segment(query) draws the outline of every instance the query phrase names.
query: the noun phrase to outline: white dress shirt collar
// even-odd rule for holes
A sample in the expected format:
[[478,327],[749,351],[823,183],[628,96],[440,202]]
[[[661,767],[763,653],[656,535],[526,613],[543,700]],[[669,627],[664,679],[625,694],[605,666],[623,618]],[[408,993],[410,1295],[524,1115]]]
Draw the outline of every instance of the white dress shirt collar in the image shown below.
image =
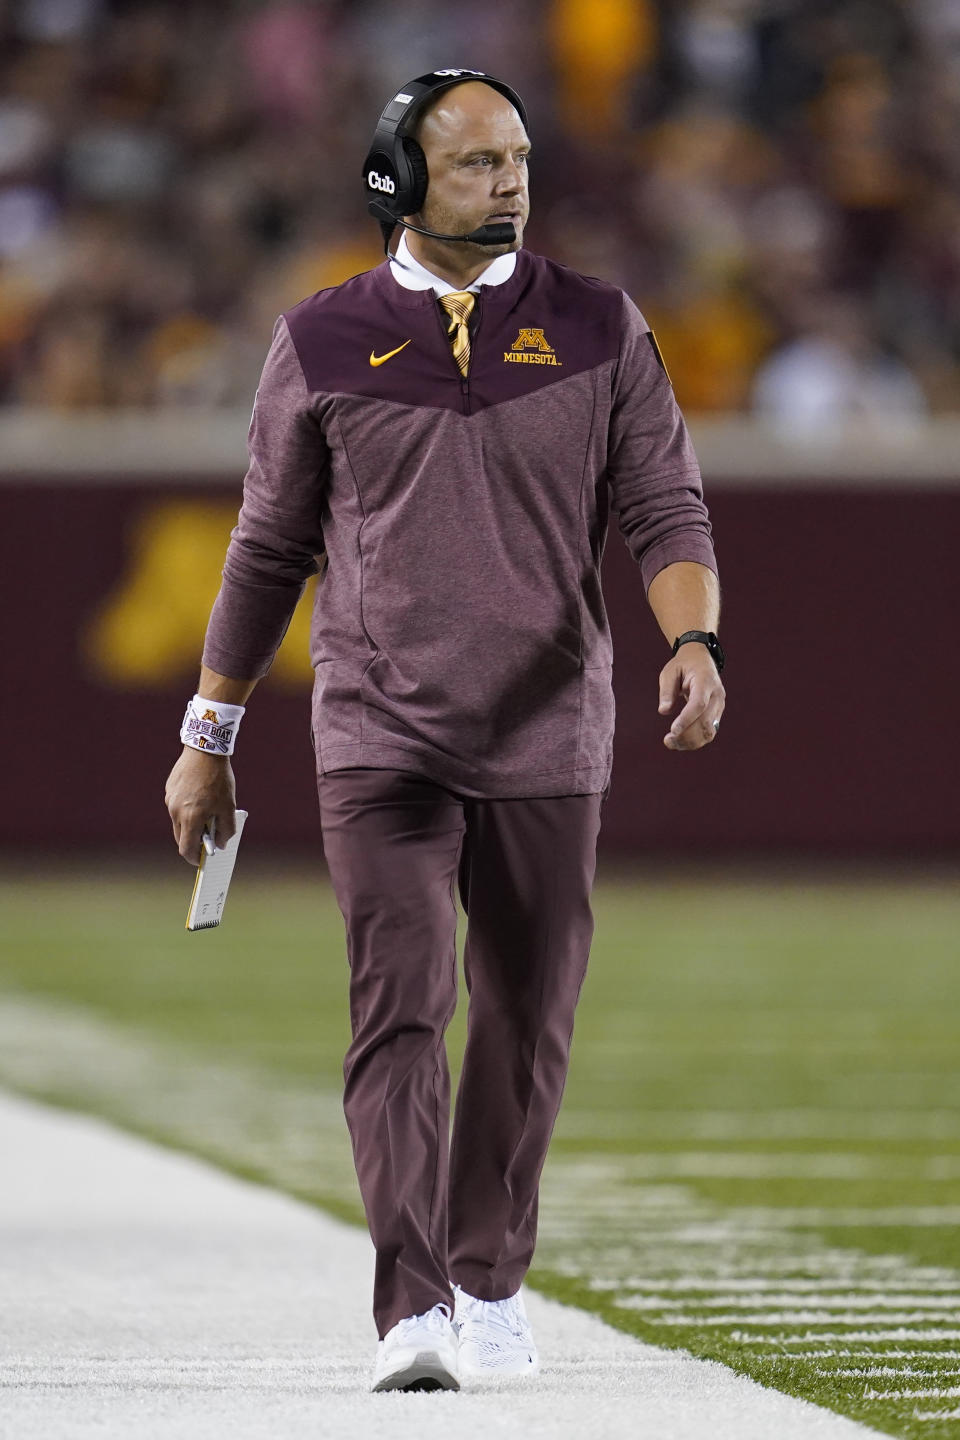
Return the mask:
[[[413,290],[433,289],[437,297],[456,292],[457,287],[435,275],[420,263],[410,252],[405,231],[398,245],[396,255],[389,256],[391,275],[405,288]],[[516,252],[512,251],[493,259],[486,269],[465,290],[477,293],[482,286],[502,284],[513,275],[516,264]]]

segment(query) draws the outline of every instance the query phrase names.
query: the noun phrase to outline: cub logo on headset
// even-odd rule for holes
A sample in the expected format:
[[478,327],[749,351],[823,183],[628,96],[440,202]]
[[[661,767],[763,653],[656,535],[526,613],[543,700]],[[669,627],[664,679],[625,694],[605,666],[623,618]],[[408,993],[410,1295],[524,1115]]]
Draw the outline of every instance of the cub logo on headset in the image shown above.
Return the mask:
[[383,194],[392,195],[396,194],[396,185],[393,179],[388,176],[382,175],[372,169],[368,172],[367,179],[367,183],[371,189],[378,191]]

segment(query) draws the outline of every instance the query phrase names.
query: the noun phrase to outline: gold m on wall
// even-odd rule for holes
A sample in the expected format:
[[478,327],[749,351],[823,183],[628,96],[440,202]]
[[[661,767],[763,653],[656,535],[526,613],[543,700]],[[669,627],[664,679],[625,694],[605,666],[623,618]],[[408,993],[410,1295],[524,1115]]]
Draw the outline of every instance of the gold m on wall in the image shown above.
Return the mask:
[[[165,689],[171,681],[196,678],[208,616],[219,588],[224,555],[236,517],[236,506],[201,500],[178,500],[159,502],[145,510],[130,532],[125,569],[80,637],[87,666],[111,688],[125,690]],[[314,677],[309,659],[309,631],[314,582],[310,582],[293,618],[270,673],[272,678],[290,687],[308,686]]]

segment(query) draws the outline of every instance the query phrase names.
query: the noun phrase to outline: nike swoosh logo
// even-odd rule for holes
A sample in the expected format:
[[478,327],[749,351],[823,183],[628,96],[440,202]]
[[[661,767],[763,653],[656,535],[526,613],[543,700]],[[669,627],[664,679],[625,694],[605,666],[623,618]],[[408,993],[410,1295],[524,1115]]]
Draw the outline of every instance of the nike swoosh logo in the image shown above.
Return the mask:
[[369,364],[374,367],[378,367],[397,354],[413,341],[409,339],[395,349],[379,357],[377,357],[372,350],[369,359]]

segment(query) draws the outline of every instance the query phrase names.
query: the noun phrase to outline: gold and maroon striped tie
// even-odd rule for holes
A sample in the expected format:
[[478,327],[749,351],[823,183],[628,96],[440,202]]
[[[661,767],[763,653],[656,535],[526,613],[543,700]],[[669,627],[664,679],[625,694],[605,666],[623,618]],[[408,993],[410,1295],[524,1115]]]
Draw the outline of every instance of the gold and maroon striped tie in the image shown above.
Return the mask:
[[466,376],[470,353],[470,341],[468,327],[468,322],[474,306],[476,297],[473,292],[451,292],[440,297],[440,304],[452,318],[448,331],[454,355],[462,375]]

